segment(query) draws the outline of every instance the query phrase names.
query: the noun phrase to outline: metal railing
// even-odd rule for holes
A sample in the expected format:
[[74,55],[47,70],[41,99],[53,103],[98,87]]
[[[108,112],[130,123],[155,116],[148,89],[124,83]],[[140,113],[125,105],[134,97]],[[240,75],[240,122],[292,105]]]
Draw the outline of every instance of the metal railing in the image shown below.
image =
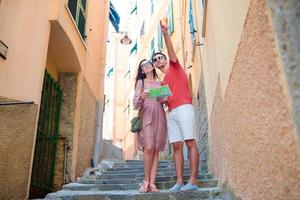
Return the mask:
[[35,148],[33,164],[31,182],[31,186],[36,188],[42,191],[52,191],[54,188],[54,179],[55,169],[57,150],[57,146],[59,135],[60,116],[61,108],[62,96],[62,92],[57,82],[52,78],[50,74],[46,71],[44,80],[38,124],[37,131]]

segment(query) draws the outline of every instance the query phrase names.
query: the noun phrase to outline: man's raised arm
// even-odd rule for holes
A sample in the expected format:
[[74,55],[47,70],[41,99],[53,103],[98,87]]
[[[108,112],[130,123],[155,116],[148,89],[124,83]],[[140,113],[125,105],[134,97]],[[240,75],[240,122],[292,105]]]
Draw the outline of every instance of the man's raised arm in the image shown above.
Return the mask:
[[168,26],[161,23],[163,22],[160,21],[161,30],[163,34],[165,41],[168,53],[169,59],[170,60],[173,62],[176,62],[177,61],[177,57],[175,52],[173,46],[171,39],[168,32]]

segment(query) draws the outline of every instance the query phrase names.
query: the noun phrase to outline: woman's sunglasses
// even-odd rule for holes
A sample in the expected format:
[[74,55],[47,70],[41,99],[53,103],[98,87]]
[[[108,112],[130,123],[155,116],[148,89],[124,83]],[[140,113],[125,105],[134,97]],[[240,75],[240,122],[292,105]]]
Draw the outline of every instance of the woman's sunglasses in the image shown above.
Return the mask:
[[165,58],[163,55],[159,55],[152,59],[153,61],[154,62],[158,62],[156,61],[161,60]]
[[146,62],[141,64],[141,68],[145,68],[149,66],[152,66],[152,63],[149,61]]

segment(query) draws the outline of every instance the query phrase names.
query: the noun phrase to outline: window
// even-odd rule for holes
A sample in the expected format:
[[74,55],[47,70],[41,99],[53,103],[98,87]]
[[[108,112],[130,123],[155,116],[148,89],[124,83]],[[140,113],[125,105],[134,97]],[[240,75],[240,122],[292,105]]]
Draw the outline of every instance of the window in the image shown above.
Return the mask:
[[137,41],[130,51],[130,56],[132,53],[136,53],[137,51]]
[[130,114],[130,104],[131,100],[129,98],[127,104],[127,105],[124,110],[124,113],[127,113],[127,118]]
[[114,68],[112,66],[108,71],[106,75],[107,76],[109,77],[113,75],[114,73]]
[[129,80],[130,78],[130,70],[129,68],[124,77],[126,78],[127,76]]
[[130,111],[131,108],[130,107],[130,102],[131,102],[129,98],[128,101],[128,113],[127,113],[129,117],[130,114],[131,109]]
[[202,6],[202,37],[205,37],[205,31],[206,23],[207,7],[208,0],[201,0]]
[[86,0],[69,0],[68,3],[68,7],[75,22],[82,38],[85,40],[86,39],[85,30],[86,18],[87,14],[86,13]]
[[157,28],[157,32],[158,36],[157,34],[158,42],[158,50],[161,51],[163,47],[163,40],[162,36],[163,38],[160,25],[159,24]]
[[190,31],[192,43],[192,45],[194,45],[195,33],[196,31],[194,27],[194,23],[193,10],[192,0],[190,0],[189,9],[189,21]]
[[144,26],[145,22],[144,20],[141,28],[140,31],[140,37],[142,37],[145,33],[144,29],[146,28],[144,28],[145,24]]
[[170,34],[174,32],[174,25],[173,10],[173,0],[169,0],[168,11],[168,20],[169,32]]
[[153,14],[154,8],[153,0],[151,0],[151,14]]
[[152,56],[153,56],[155,52],[154,39],[155,38],[152,38],[150,46],[150,58],[152,58]]
[[137,15],[137,3],[136,1],[135,6],[131,12],[130,11],[131,16],[133,14]]

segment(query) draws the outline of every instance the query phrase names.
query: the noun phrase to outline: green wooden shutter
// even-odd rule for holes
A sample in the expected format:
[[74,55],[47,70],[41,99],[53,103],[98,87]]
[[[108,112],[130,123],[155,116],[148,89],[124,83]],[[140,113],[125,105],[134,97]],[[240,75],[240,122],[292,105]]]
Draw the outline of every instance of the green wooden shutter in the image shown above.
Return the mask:
[[157,30],[158,44],[158,50],[161,51],[163,47],[163,41],[161,29],[160,25],[158,25]]
[[169,1],[168,10],[168,20],[169,32],[170,34],[174,32],[174,25],[173,10],[173,0],[171,0]]

